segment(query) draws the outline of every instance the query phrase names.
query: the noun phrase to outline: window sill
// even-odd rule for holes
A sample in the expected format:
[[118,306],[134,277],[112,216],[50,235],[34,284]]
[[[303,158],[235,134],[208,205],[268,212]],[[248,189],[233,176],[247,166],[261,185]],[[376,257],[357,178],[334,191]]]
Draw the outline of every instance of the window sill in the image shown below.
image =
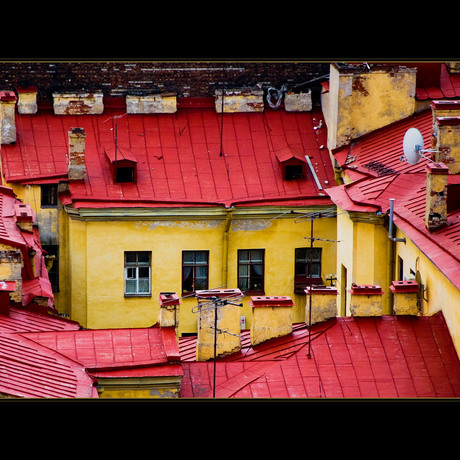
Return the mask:
[[138,293],[132,294],[128,293],[124,293],[124,297],[152,297],[152,294],[150,293]]
[[242,291],[245,296],[263,296],[265,295],[265,291],[252,291],[248,290],[246,291]]

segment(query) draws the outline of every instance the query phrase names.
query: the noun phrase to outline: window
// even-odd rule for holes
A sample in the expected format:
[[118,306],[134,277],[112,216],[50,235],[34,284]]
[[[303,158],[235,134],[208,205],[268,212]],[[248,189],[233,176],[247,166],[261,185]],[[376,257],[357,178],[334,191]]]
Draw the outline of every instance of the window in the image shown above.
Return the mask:
[[310,256],[311,258],[312,275],[311,284],[322,284],[321,269],[322,248],[295,248],[295,292],[297,293],[304,294],[304,290],[307,285],[310,285]]
[[115,182],[120,183],[134,182],[134,168],[132,167],[117,167],[116,170],[116,177]]
[[57,207],[58,201],[57,185],[42,185],[41,188],[41,207]]
[[125,259],[124,270],[125,286],[124,291],[126,296],[145,296],[150,295],[151,277],[151,268],[150,264],[151,258],[151,253],[146,251],[139,252],[128,251],[130,252],[125,252]]
[[59,292],[59,245],[42,245],[42,248],[47,252],[47,256],[45,256],[47,267],[48,269],[48,264],[52,266],[49,268],[48,273],[49,278],[52,288],[53,292]]
[[244,292],[257,293],[264,293],[264,249],[253,249],[251,250],[238,250],[238,288]]
[[208,272],[209,251],[182,251],[182,294],[194,293],[197,290],[203,290],[208,289]]
[[287,180],[291,180],[301,178],[305,177],[304,176],[303,171],[304,167],[301,165],[286,165],[285,168],[285,179]]

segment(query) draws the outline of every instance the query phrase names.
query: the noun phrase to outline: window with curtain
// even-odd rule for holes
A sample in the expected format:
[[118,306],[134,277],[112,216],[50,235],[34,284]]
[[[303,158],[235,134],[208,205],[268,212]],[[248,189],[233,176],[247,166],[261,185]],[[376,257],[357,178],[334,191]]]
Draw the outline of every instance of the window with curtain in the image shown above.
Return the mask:
[[238,250],[238,288],[247,293],[259,294],[264,293],[264,249],[244,249],[242,250]]
[[209,251],[182,251],[182,294],[189,294],[199,290],[203,290],[208,289],[208,277],[209,267],[208,263],[209,259]]
[[310,257],[311,259],[311,280],[312,284],[322,284],[321,268],[322,248],[304,248],[295,248],[295,292],[298,293],[303,294],[306,286],[310,284]]
[[124,285],[124,291],[126,296],[145,296],[151,294],[151,252],[147,251],[136,252],[132,251],[125,252],[124,276],[125,280]]

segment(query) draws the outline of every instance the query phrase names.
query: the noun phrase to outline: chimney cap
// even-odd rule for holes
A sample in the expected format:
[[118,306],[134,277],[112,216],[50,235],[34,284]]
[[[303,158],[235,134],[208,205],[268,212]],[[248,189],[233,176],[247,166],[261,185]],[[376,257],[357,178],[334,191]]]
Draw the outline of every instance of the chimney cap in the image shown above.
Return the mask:
[[86,134],[85,131],[85,129],[81,127],[74,127],[70,128],[70,133],[75,134]]
[[17,97],[14,91],[0,91],[0,100],[5,101],[16,101],[17,99]]
[[199,297],[220,297],[218,298],[225,297],[233,297],[242,296],[243,294],[241,290],[237,288],[238,289],[218,289],[204,290],[200,290],[196,291],[196,296]]
[[250,305],[253,307],[266,307],[287,306],[293,306],[294,304],[290,296],[251,296],[251,300]]
[[449,168],[443,163],[428,163],[426,166],[428,173],[435,174],[448,174],[449,172]]
[[180,300],[178,295],[174,292],[160,292],[159,298],[159,302],[161,306],[175,305],[179,305],[180,304]]
[[458,116],[448,116],[446,117],[437,117],[436,120],[436,124],[439,126],[456,126],[460,125],[460,117]]

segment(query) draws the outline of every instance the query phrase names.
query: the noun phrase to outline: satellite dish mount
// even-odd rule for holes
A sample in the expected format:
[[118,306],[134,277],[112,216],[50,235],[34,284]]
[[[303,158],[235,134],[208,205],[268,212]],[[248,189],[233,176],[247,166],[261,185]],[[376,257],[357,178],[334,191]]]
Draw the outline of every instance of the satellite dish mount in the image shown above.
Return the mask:
[[433,149],[424,149],[423,136],[417,128],[409,128],[406,132],[404,136],[403,143],[403,149],[404,155],[400,157],[400,161],[407,161],[409,164],[414,165],[418,163],[422,158],[424,158],[430,161],[434,161],[432,159],[423,155],[423,153],[434,153],[439,152],[439,150]]

